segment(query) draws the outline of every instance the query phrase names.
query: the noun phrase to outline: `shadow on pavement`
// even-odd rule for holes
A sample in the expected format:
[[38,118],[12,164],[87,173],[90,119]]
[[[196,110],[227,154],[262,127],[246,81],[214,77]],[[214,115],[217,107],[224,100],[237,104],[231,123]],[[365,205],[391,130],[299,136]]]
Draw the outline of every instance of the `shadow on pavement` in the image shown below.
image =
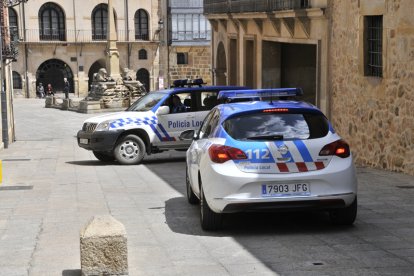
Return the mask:
[[104,162],[97,160],[80,160],[78,161],[68,161],[65,163],[69,164],[83,166],[101,166],[116,165],[120,165],[120,164],[114,161],[112,162]]
[[223,230],[215,232],[207,232],[202,230],[200,224],[199,205],[190,205],[185,197],[177,197],[166,201],[165,210],[166,221],[171,230],[177,233],[190,235],[205,236],[229,236],[233,237],[242,236],[271,235],[280,235],[278,236],[288,235],[292,236],[297,235],[307,235],[333,233],[339,233],[342,231],[347,231],[354,227],[340,227],[331,224],[326,213],[322,212],[289,212],[281,213],[277,212],[247,213],[224,214],[223,223]]
[[143,165],[158,164],[168,163],[179,162],[183,162],[185,161],[185,157],[169,157],[171,158],[165,157],[167,158],[160,158],[148,159],[144,158],[144,159],[142,162]]
[[73,270],[63,270],[62,275],[63,276],[81,276],[81,270],[79,269],[75,269]]

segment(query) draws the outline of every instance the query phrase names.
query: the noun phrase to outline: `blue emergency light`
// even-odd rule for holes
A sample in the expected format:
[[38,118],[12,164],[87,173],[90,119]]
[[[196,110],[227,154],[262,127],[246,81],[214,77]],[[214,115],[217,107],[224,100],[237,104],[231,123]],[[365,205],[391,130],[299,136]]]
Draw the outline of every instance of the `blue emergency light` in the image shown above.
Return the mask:
[[218,99],[222,100],[231,99],[252,99],[257,100],[264,99],[268,100],[268,99],[284,97],[302,96],[304,91],[300,88],[270,88],[268,89],[254,89],[238,90],[234,90],[220,91],[218,95]]

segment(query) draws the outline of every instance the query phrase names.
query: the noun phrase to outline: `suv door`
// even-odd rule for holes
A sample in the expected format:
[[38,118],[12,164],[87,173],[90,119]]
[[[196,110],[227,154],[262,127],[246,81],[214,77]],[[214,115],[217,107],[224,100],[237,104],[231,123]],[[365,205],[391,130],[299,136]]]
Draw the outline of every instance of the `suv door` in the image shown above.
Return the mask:
[[[198,129],[194,122],[195,121],[194,102],[194,92],[182,92],[173,94],[167,99],[165,101],[162,105],[168,105],[170,108],[170,113],[165,115],[158,115],[158,126],[161,131],[159,134],[161,138],[159,143],[154,143],[154,145],[163,148],[187,148],[191,143],[191,141],[185,141],[179,140],[179,136],[183,131],[191,129]],[[174,108],[173,101],[173,97],[178,97],[180,102],[183,107],[178,110]]]
[[200,127],[202,123],[210,110],[218,104],[217,96],[218,96],[219,91],[203,91],[197,93],[196,104],[195,119],[195,123]]

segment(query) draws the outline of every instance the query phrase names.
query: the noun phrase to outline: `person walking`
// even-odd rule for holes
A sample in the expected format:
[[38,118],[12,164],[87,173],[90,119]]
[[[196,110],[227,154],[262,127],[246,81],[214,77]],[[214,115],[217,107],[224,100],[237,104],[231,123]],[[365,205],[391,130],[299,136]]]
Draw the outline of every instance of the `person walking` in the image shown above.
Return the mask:
[[67,79],[68,78],[64,78],[64,88],[65,98],[67,99],[69,98],[70,84]]

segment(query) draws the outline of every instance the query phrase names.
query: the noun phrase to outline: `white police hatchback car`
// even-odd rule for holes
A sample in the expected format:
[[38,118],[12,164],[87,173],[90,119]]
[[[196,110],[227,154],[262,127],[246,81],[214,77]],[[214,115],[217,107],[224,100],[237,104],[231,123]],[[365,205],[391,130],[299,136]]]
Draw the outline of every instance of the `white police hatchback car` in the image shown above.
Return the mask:
[[140,164],[145,154],[151,154],[173,149],[178,150],[186,150],[192,141],[178,139],[180,134],[186,130],[199,128],[207,113],[218,103],[217,98],[219,91],[240,89],[244,87],[226,86],[202,86],[203,81],[200,79],[194,82],[179,81],[174,83],[175,88],[151,92],[140,98],[125,111],[98,116],[87,119],[84,123],[82,128],[77,134],[78,145],[85,149],[93,151],[96,158],[102,161],[111,161],[116,160],[122,164]]
[[242,99],[247,97],[268,100],[221,104],[212,109],[205,119],[199,131],[187,131],[182,134],[182,138],[194,135],[193,141],[187,152],[186,165],[187,198],[190,204],[201,203],[201,227],[206,230],[220,229],[222,222],[222,213],[269,210],[288,210],[319,209],[329,211],[331,220],[338,224],[352,224],[356,218],[357,208],[357,181],[351,152],[348,145],[334,130],[330,123],[321,111],[311,104],[294,100],[282,100],[277,97],[295,96],[301,93],[301,89],[264,89],[260,90],[223,91],[219,94],[219,98],[225,98],[229,101]]

